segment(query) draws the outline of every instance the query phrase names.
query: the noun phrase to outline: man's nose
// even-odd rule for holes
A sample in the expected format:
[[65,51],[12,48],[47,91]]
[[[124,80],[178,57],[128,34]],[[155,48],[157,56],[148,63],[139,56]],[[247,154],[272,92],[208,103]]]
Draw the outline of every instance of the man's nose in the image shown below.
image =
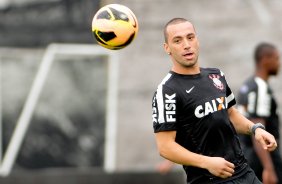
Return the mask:
[[190,48],[191,46],[191,42],[190,44],[189,40],[185,39],[183,43],[184,44],[184,48]]

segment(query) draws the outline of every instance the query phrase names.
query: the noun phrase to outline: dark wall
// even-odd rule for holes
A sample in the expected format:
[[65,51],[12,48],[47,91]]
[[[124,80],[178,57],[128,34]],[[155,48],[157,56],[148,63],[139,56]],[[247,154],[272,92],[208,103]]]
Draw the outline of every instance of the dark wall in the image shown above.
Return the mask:
[[100,170],[95,170],[91,169],[85,170],[69,170],[65,169],[63,170],[57,169],[59,170],[49,170],[41,172],[34,172],[30,173],[28,172],[18,173],[16,172],[7,178],[0,178],[0,183],[3,184],[39,184],[37,183],[44,184],[184,184],[184,177],[182,172],[172,172],[165,175],[153,172],[133,173],[128,172],[126,173],[114,173],[108,174]]
[[12,5],[0,10],[0,46],[30,47],[39,47],[48,45],[51,42],[61,42],[84,43],[93,43],[93,38],[91,32],[91,22],[93,17],[99,6],[100,0],[59,0],[61,1],[47,2],[42,1],[20,5]]

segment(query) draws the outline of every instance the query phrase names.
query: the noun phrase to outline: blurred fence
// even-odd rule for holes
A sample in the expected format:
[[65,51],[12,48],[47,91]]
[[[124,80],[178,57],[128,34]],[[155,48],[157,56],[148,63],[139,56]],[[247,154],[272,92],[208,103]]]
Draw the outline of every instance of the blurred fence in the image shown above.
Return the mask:
[[115,165],[115,126],[116,92],[117,66],[116,57],[96,45],[78,44],[51,44],[46,50],[42,56],[42,52],[35,58],[36,49],[0,49],[0,79],[0,93],[1,115],[0,125],[4,127],[0,134],[3,138],[3,151],[4,155],[0,169],[0,176],[8,175],[16,160],[15,167],[19,168],[36,169],[52,167],[103,167],[107,170],[113,170]]

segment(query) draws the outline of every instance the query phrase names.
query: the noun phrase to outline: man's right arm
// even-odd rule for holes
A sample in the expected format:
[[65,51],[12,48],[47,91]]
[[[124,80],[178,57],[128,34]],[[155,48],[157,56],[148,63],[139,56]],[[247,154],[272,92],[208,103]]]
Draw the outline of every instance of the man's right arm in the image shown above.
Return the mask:
[[173,162],[183,165],[196,167],[204,169],[207,169],[210,173],[214,175],[222,178],[226,178],[232,176],[234,172],[234,167],[235,167],[233,163],[229,162],[223,158],[219,157],[210,157],[194,153],[186,149],[177,143],[175,142],[176,132],[177,131],[165,131],[161,132],[155,133],[157,145],[160,155],[165,158]]

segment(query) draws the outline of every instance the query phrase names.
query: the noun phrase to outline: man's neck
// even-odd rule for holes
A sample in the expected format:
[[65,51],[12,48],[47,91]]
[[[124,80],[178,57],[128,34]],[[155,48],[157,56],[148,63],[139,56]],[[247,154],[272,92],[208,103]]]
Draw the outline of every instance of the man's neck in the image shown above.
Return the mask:
[[171,70],[176,73],[184,75],[192,75],[199,74],[200,72],[200,67],[196,66],[192,66],[194,67],[172,67],[172,68]]
[[255,77],[256,76],[262,79],[267,82],[269,78],[269,76],[267,72],[261,70],[257,70],[255,73]]

